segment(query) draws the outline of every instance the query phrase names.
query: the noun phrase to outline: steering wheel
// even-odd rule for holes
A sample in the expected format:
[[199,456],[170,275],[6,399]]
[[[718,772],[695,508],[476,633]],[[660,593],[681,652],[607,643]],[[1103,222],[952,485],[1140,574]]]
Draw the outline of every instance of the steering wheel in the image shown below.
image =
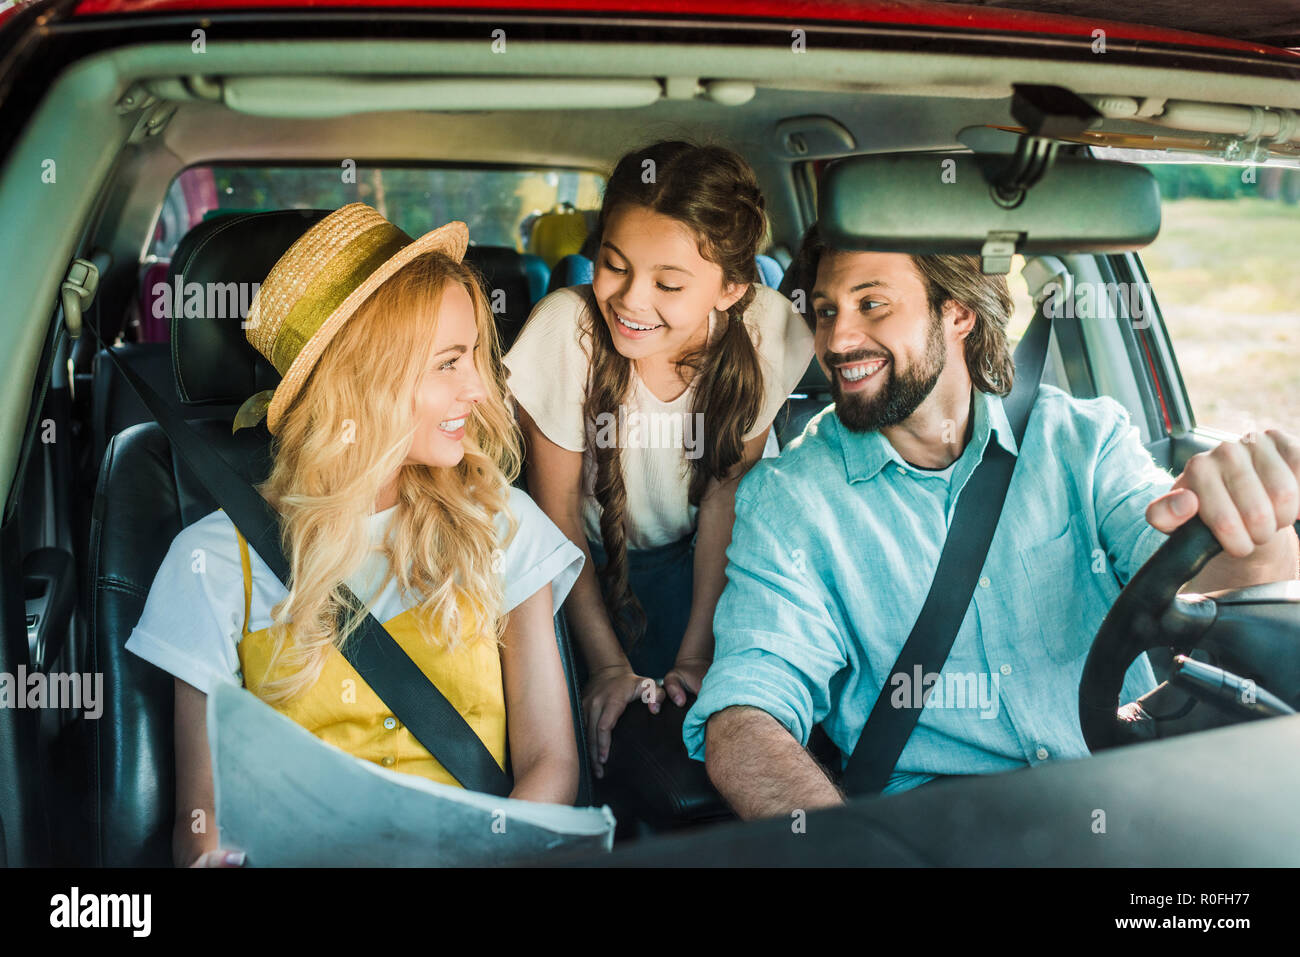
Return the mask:
[[1102,622],[1086,660],[1079,691],[1080,722],[1085,740],[1091,752],[1148,739],[1117,713],[1124,677],[1131,664],[1142,652],[1155,647],[1171,647],[1176,654],[1189,654],[1216,619],[1215,601],[1201,596],[1190,599],[1177,595],[1178,589],[1197,574],[1222,548],[1200,517],[1194,516],[1176,530],[1127,583]]

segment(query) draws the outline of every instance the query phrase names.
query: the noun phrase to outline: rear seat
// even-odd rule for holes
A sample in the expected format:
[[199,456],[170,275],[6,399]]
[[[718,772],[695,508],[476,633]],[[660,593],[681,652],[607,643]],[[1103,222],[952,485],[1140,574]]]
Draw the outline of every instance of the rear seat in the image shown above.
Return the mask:
[[571,254],[565,256],[558,261],[551,273],[550,280],[547,286],[547,293],[572,286],[588,284],[592,282],[594,274],[594,266],[592,260],[583,255]]
[[495,313],[502,352],[509,349],[540,294],[540,287],[544,286],[545,264],[539,257],[521,253],[511,247],[472,245],[466,251],[465,259],[479,271],[484,280],[485,292]]
[[780,287],[784,274],[784,270],[775,259],[769,256],[760,254],[754,258],[759,272],[760,282],[764,285],[774,288]]

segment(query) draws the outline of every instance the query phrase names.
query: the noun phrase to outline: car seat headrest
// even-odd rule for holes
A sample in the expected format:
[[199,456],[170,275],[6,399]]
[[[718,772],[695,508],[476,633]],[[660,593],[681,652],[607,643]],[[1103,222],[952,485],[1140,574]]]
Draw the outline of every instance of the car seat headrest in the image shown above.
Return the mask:
[[283,254],[310,227],[332,211],[328,210],[286,210],[221,215],[200,223],[182,238],[172,257],[168,275],[173,374],[179,399],[187,405],[239,404],[258,391],[275,387],[280,377],[272,365],[247,342],[242,324],[257,289]]

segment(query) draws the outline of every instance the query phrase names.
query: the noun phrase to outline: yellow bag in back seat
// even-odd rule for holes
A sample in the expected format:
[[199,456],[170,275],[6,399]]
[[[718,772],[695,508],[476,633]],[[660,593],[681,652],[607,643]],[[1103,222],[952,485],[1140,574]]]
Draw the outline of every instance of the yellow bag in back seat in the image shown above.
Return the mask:
[[586,239],[588,231],[586,218],[583,212],[574,210],[548,212],[538,217],[533,226],[529,244],[529,252],[540,256],[552,269],[563,256],[579,253]]

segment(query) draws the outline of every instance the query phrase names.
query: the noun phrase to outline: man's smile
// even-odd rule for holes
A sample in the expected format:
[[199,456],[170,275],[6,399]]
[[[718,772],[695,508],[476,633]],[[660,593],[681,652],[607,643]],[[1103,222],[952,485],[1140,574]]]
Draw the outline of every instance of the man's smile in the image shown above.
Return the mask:
[[882,369],[888,365],[888,360],[883,357],[836,366],[836,372],[840,379],[842,385],[848,392],[865,387],[866,382],[871,379]]

